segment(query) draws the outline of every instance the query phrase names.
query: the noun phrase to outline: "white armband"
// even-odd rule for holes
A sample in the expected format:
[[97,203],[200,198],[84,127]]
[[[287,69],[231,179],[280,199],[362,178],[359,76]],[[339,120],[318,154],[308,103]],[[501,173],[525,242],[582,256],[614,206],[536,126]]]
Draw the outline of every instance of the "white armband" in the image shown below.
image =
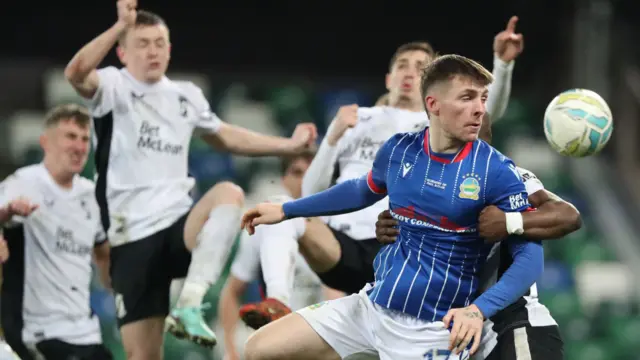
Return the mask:
[[524,233],[524,229],[523,218],[522,213],[518,212],[505,212],[506,220],[506,225],[508,234],[513,235],[521,235]]

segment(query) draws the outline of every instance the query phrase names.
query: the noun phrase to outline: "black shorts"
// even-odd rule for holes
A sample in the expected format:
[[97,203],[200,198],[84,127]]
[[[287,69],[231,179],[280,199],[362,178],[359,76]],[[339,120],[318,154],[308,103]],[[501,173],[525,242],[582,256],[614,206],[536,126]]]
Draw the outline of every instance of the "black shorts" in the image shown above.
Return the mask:
[[172,225],[143,239],[111,248],[111,266],[110,270],[113,289],[115,294],[117,322],[119,326],[136,321],[152,317],[168,315],[170,303],[170,286],[173,279],[185,277],[187,273],[191,259],[191,254],[184,245],[184,228],[188,214],[187,213]]
[[39,342],[36,344],[36,348],[39,354],[43,356],[45,360],[109,360],[113,359],[112,355],[106,347],[101,344],[81,345],[70,344],[56,339],[52,339]]
[[554,326],[536,327],[527,326],[525,327],[515,328],[507,331],[499,337],[496,347],[490,353],[485,360],[521,360],[525,359],[538,360],[563,360],[564,346],[558,327]]
[[341,257],[337,264],[330,270],[324,273],[318,274],[325,285],[349,294],[359,292],[366,284],[374,281],[374,275],[373,262],[382,245],[376,239],[356,240],[342,232],[330,228],[341,247]]

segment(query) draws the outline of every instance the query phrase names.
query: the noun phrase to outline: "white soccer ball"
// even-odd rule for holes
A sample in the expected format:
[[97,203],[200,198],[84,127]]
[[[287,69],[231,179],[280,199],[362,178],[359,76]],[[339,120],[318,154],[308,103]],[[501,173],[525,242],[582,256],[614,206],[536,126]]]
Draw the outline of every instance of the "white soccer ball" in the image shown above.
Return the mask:
[[573,89],[564,92],[555,97],[547,107],[544,117],[544,131],[547,140],[554,150],[565,156],[582,157],[593,155],[601,151],[610,139],[613,129],[613,121],[610,108],[603,98],[593,91],[584,89]]

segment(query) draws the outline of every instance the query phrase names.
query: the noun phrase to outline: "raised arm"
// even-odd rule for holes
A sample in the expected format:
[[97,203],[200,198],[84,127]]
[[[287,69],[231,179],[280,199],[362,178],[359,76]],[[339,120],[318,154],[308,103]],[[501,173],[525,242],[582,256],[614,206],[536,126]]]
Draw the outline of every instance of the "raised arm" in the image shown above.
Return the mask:
[[136,8],[137,4],[135,0],[121,0],[117,2],[118,20],[114,25],[88,43],[78,51],[66,67],[64,73],[66,78],[78,93],[78,94],[87,99],[92,99],[99,88],[100,82],[96,69],[110,50],[111,50],[122,35],[131,24],[135,24],[136,16]]
[[486,105],[487,111],[495,122],[501,118],[506,110],[510,95],[511,88],[512,76],[515,60],[523,49],[523,35],[514,33],[518,19],[515,15],[509,21],[505,30],[497,34],[494,40],[493,51],[494,49],[494,66],[493,71],[494,81],[489,87],[489,95]]

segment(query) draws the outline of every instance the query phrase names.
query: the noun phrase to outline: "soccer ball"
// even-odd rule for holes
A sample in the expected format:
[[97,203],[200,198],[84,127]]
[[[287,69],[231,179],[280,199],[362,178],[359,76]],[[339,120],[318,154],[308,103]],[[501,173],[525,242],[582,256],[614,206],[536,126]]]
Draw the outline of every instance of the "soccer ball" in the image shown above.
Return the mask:
[[613,128],[612,114],[608,105],[597,93],[584,89],[572,89],[564,92],[555,97],[547,107],[544,117],[544,130],[546,138],[553,149],[565,156],[582,157],[593,155],[601,151],[610,139]]

